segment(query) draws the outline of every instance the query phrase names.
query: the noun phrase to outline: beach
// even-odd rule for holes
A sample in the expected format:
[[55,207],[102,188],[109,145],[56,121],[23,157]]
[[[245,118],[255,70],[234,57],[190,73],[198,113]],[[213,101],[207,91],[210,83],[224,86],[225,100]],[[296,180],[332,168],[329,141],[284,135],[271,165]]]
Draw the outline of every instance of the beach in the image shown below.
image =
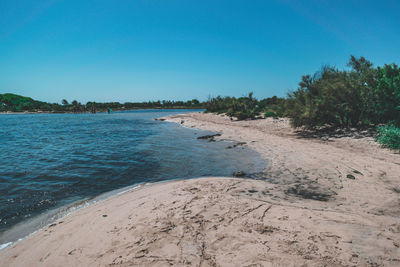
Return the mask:
[[190,113],[166,117],[162,119],[189,127],[221,133],[207,141],[229,140],[234,142],[230,147],[246,146],[258,152],[267,162],[265,170],[251,179],[241,178],[213,177],[158,183],[144,186],[82,209],[50,225],[27,238],[0,251],[0,266],[105,266],[109,265],[134,266],[166,266],[170,265],[217,266],[385,266],[399,266],[400,259],[400,155],[379,146],[368,132],[337,133],[313,135],[295,131],[290,127],[287,119],[268,119],[245,121],[235,121],[224,115]]

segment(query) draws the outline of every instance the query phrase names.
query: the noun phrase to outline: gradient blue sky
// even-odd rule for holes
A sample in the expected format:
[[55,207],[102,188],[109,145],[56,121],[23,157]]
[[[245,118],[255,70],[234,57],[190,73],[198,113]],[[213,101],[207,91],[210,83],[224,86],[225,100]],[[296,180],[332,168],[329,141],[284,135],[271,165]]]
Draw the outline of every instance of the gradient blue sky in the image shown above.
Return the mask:
[[44,101],[59,102],[63,99],[82,101],[140,101],[164,99],[186,100],[193,98],[204,100],[210,95],[231,95],[240,96],[252,90],[258,98],[275,95],[284,96],[290,89],[295,89],[302,75],[312,73],[326,63],[344,68],[351,54],[366,57],[378,65],[400,61],[400,1],[333,1],[188,1],[162,0],[122,1],[118,0],[90,1],[45,1],[0,0],[0,92],[10,92],[29,96]]

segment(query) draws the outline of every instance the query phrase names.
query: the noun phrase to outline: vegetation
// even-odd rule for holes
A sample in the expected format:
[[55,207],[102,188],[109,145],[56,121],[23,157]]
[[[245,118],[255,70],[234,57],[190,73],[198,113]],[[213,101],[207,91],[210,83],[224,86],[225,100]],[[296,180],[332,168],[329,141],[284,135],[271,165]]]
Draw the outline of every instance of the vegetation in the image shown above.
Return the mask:
[[351,68],[349,71],[336,69],[328,66],[324,67],[313,75],[309,75],[303,76],[301,81],[297,90],[289,94],[286,104],[285,112],[287,116],[291,118],[293,126],[304,126],[308,127],[323,126],[327,125],[341,127],[356,127],[366,125],[386,123],[393,121],[396,125],[400,123],[400,71],[396,64],[384,65],[383,67],[373,68],[372,63],[362,57],[356,58],[352,56],[348,64]]
[[285,115],[289,117],[293,126],[303,126],[311,128],[318,126],[351,127],[372,126],[386,124],[378,127],[377,141],[390,148],[400,149],[400,68],[395,64],[386,64],[382,67],[374,68],[372,63],[363,57],[356,58],[352,55],[348,64],[350,71],[341,70],[331,67],[324,67],[312,76],[308,75],[303,76],[298,89],[288,95],[285,107]]
[[254,119],[259,112],[260,112],[259,108],[257,104],[258,101],[254,98],[252,93],[248,93],[250,94],[246,97],[242,97],[238,98],[232,97],[223,97],[223,98],[219,96],[215,98],[210,98],[206,103],[206,111],[209,112],[225,113],[229,116],[233,117],[237,117],[239,119],[244,119],[249,118]]
[[290,118],[293,126],[303,126],[311,128],[319,126],[354,127],[375,124],[387,123],[392,121],[396,124],[400,125],[400,68],[395,64],[391,64],[380,67],[374,68],[372,63],[363,57],[358,58],[351,56],[349,63],[350,70],[342,70],[329,66],[325,66],[312,75],[306,75],[302,77],[297,90],[288,94],[288,98],[267,98],[259,101],[250,93],[248,97],[237,98],[233,97],[218,97],[209,99],[206,104],[207,111],[212,112],[224,113],[239,119],[253,119],[263,112],[266,117],[274,117],[285,116]]
[[400,128],[399,128],[392,124],[388,124],[390,125],[378,126],[378,131],[379,133],[377,137],[377,141],[383,145],[389,148],[396,149],[400,149]]
[[9,111],[15,112],[32,111],[40,110],[43,111],[51,111],[56,109],[60,105],[56,104],[52,104],[34,100],[31,98],[8,93],[6,94],[0,94],[0,112]]
[[399,128],[400,124],[400,68],[394,63],[375,68],[372,63],[363,57],[358,58],[351,56],[348,64],[349,70],[340,70],[331,66],[324,66],[318,71],[312,75],[304,75],[301,79],[299,86],[296,90],[288,94],[287,98],[272,97],[259,101],[251,94],[247,97],[236,98],[232,97],[218,97],[209,99],[205,105],[208,112],[225,113],[230,116],[239,119],[254,119],[263,113],[265,117],[280,117],[284,116],[290,118],[292,126],[313,129],[317,127],[325,127],[336,128],[373,126],[387,124],[378,128],[380,133],[378,139],[380,143],[392,148],[400,148]]
[[107,109],[120,110],[140,109],[157,108],[202,108],[204,104],[195,99],[184,102],[186,101],[170,101],[136,102],[127,102],[122,104],[118,102],[101,103],[93,102],[87,102],[86,104],[82,104],[74,99],[70,104],[67,100],[63,99],[60,104],[56,103],[48,103],[35,100],[31,98],[13,94],[0,94],[0,112],[5,112],[9,111],[14,112],[51,112],[60,113],[73,112],[75,113],[90,112],[94,113],[109,110]]
[[276,118],[278,117],[276,112],[272,111],[267,111],[264,113],[264,117],[266,118],[271,117]]
[[284,98],[279,98],[276,96],[274,96],[270,98],[266,98],[260,101],[259,104],[260,108],[264,111],[264,117],[271,117],[276,118],[285,116],[285,107],[286,99]]
[[238,98],[232,97],[223,97],[219,96],[214,98],[209,98],[205,104],[206,112],[225,113],[231,117],[235,117],[239,120],[259,118],[261,113],[265,112],[266,116],[268,115],[272,115],[272,117],[283,116],[283,104],[285,101],[285,99],[276,97],[267,98],[260,101],[253,97],[253,93],[249,93],[248,96]]

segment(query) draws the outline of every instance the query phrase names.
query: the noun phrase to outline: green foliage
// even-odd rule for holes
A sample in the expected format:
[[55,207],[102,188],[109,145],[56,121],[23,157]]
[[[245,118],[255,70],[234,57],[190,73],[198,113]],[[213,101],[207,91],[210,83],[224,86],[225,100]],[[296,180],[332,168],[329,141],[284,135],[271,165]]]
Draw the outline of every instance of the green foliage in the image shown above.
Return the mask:
[[379,133],[377,137],[377,141],[381,144],[389,148],[396,149],[400,149],[400,128],[399,128],[392,124],[388,124],[390,125],[378,126],[378,131]]
[[0,111],[10,111],[14,112],[29,111],[34,111],[42,106],[47,103],[34,100],[31,98],[8,93],[6,94],[0,94]]
[[38,111],[62,113],[67,112],[72,112],[76,113],[89,112],[94,113],[100,111],[106,111],[107,109],[120,110],[155,108],[203,108],[204,104],[196,99],[185,101],[169,101],[135,102],[136,103],[128,102],[124,103],[114,102],[105,103],[87,102],[86,105],[74,100],[70,103],[64,99],[61,101],[61,105],[56,103],[49,103],[33,100],[32,98],[11,94],[0,94],[0,112],[5,112],[9,111],[14,112],[38,112]]
[[394,64],[386,65],[382,68],[373,68],[372,63],[362,57],[358,58],[351,56],[348,66],[351,67],[351,71],[341,70],[327,66],[324,67],[313,75],[304,75],[297,90],[288,94],[288,98],[285,104],[285,114],[291,118],[292,125],[296,127],[301,126],[311,127],[328,125],[332,126],[347,127],[356,127],[364,125],[373,124],[386,123],[390,121],[400,122],[400,69]]
[[253,93],[249,93],[248,96],[244,97],[237,98],[233,97],[224,97],[218,96],[214,98],[210,98],[205,104],[206,108],[206,112],[225,113],[231,117],[235,117],[239,120],[254,119],[258,116],[263,112],[269,111],[274,113],[273,116],[274,117],[284,116],[284,107],[285,99],[279,98],[275,96],[271,98],[267,98],[260,101],[253,97]]
[[400,71],[399,67],[395,64],[388,65],[384,65],[384,67],[377,67],[377,85],[374,89],[373,92],[376,97],[375,103],[376,101],[375,110],[376,114],[383,122],[392,121],[400,125]]
[[275,118],[278,117],[276,112],[271,111],[267,111],[264,113],[264,117],[266,118],[271,117]]
[[285,109],[286,99],[284,98],[280,98],[276,96],[271,97],[260,100],[259,102],[259,106],[265,113],[268,112],[273,112],[276,114],[272,117],[282,117],[286,115],[286,107]]
[[215,98],[210,98],[206,103],[206,112],[225,113],[231,117],[235,117],[239,120],[250,119],[254,119],[261,111],[260,107],[259,107],[257,99],[253,97],[253,93],[249,93],[247,97],[242,97],[238,98],[232,97],[223,97],[219,96]]
[[360,97],[359,91],[354,84],[348,72],[344,71],[339,71],[331,67],[323,67],[321,70],[312,76],[308,75],[302,77],[302,81],[299,84],[299,89],[293,93],[289,95],[289,102],[287,108],[287,114],[292,120],[293,126],[299,126],[303,125],[311,127],[328,124],[338,126],[356,126],[362,119],[362,112],[359,105]]

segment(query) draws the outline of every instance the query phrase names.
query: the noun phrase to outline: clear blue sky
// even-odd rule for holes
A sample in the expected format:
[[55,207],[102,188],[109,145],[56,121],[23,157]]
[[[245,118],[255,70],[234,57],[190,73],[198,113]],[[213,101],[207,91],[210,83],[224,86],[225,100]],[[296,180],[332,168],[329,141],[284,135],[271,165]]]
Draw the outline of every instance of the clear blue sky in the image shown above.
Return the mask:
[[59,102],[63,99],[82,101],[139,101],[165,99],[185,100],[193,98],[206,99],[208,95],[231,95],[240,96],[251,91],[259,98],[275,95],[284,96],[290,89],[295,89],[302,75],[312,73],[326,63],[344,68],[350,55],[364,56],[378,65],[400,61],[400,1],[355,1],[351,0],[324,1],[320,0],[310,1],[188,1],[162,0],[122,1],[118,0],[88,1],[81,0],[47,1],[0,0],[0,92],[10,92],[25,95],[44,101]]

